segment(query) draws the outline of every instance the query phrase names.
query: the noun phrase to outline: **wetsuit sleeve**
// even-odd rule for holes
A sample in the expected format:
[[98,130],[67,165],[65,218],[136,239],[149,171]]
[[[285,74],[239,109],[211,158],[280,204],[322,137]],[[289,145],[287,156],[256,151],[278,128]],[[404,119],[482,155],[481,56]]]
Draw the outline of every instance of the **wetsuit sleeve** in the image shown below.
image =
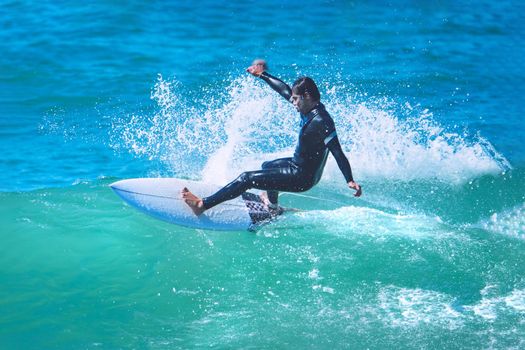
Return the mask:
[[342,149],[339,141],[334,129],[334,132],[325,139],[325,143],[328,148],[336,160],[339,168],[343,174],[345,178],[347,183],[354,180],[353,179],[352,173],[351,169],[350,164]]
[[290,87],[285,83],[279,79],[273,76],[266,72],[263,72],[260,76],[260,78],[264,80],[271,88],[277,92],[284,98],[289,102],[291,102],[292,91]]

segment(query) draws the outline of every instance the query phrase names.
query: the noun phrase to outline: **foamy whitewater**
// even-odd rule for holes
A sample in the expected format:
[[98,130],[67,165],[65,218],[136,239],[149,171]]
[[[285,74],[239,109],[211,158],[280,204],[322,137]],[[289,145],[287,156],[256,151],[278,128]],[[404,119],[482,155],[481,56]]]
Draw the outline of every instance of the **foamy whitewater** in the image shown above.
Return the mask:
[[[185,101],[176,91],[180,84],[175,81],[167,81],[160,75],[151,93],[151,97],[157,105],[157,111],[152,115],[133,115],[116,120],[112,129],[112,146],[116,149],[125,148],[136,155],[163,161],[168,169],[181,176],[222,184],[229,182],[239,173],[247,169],[257,169],[264,160],[293,154],[299,127],[298,116],[292,105],[262,83],[251,77],[239,77],[228,86],[225,93],[214,91],[201,91],[199,100]],[[495,174],[511,169],[510,163],[483,137],[457,133],[452,130],[446,130],[437,123],[428,109],[423,109],[406,104],[399,106],[385,98],[377,99],[359,95],[355,88],[339,83],[332,85],[325,83],[327,90],[323,92],[323,99],[336,123],[340,141],[352,164],[359,164],[355,171],[358,178],[391,179],[406,181],[421,179],[434,179],[444,182],[464,182],[481,174]],[[332,158],[327,167],[328,178],[332,179],[338,171]],[[205,161],[195,165],[196,158]]]

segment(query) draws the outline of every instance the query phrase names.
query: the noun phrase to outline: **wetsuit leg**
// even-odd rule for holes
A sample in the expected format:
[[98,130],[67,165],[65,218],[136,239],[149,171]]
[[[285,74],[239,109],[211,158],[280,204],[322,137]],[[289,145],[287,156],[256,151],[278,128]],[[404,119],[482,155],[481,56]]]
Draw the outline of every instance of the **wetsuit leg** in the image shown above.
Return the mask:
[[[292,158],[291,157],[289,158],[282,158],[271,161],[267,161],[262,163],[262,169],[281,168],[283,168],[293,166],[292,162]],[[278,196],[279,192],[278,191],[270,190],[265,191],[267,192],[268,199],[272,204],[277,205],[278,203]]]
[[214,194],[203,199],[204,208],[209,209],[214,206],[225,201],[232,199],[239,196],[244,192],[251,188],[269,191],[279,191],[298,192],[305,191],[313,186],[312,180],[308,177],[304,176],[297,168],[288,166],[289,167],[272,168],[264,169],[256,171],[244,172],[236,179]]

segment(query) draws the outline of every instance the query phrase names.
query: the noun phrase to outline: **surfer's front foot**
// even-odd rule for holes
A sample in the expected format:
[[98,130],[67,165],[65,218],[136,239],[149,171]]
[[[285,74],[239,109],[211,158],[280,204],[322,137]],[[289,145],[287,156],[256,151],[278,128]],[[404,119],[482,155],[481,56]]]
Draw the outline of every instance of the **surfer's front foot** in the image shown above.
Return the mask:
[[201,198],[197,197],[197,196],[190,192],[188,188],[184,187],[181,192],[183,198],[185,202],[192,210],[196,216],[200,215],[205,211],[204,204]]

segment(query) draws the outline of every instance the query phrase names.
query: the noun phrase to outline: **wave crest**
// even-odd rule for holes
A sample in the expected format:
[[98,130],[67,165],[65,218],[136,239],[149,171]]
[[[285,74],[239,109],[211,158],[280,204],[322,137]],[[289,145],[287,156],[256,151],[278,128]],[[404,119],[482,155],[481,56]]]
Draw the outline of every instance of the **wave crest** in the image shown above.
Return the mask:
[[[138,156],[161,161],[165,171],[182,177],[199,178],[217,183],[224,183],[242,171],[259,167],[261,161],[280,156],[292,156],[299,128],[299,118],[293,107],[262,82],[250,77],[239,77],[230,82],[225,89],[218,87],[206,87],[201,90],[197,99],[185,99],[183,87],[175,81],[166,80],[160,74],[150,96],[156,105],[154,113],[135,114],[116,119],[113,124],[111,133],[112,147],[116,149],[124,149]],[[479,135],[452,132],[437,122],[430,111],[409,104],[399,105],[385,98],[372,98],[356,93],[355,87],[347,88],[345,83],[325,84],[323,99],[336,124],[340,141],[350,160],[357,178],[385,178],[405,181],[430,178],[445,181],[462,182],[485,173],[496,173],[510,168],[508,161],[494,149],[490,142]],[[338,172],[335,162],[329,161],[328,175]]]

